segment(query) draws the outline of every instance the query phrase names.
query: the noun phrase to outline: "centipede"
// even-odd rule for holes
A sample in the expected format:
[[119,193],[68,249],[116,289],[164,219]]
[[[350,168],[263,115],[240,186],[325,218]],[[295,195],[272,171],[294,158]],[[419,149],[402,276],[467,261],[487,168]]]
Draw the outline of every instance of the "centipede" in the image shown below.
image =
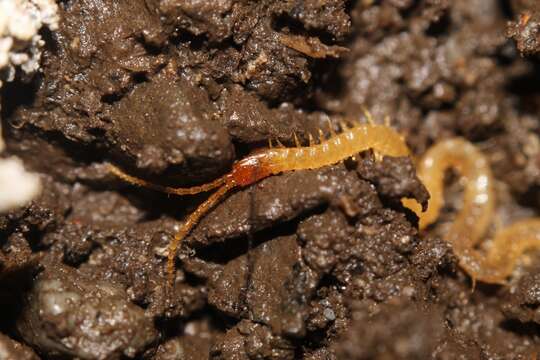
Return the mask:
[[265,178],[285,172],[320,168],[338,163],[359,153],[368,150],[372,150],[378,158],[385,156],[401,157],[410,155],[404,138],[401,134],[391,127],[388,121],[383,124],[375,123],[370,113],[365,111],[365,123],[359,120],[340,122],[338,131],[329,123],[329,137],[319,128],[318,141],[310,133],[308,145],[302,145],[297,136],[293,135],[295,147],[285,147],[278,139],[274,145],[269,139],[269,146],[255,151],[246,157],[234,163],[230,172],[207,184],[188,188],[177,188],[158,185],[130,175],[112,164],[107,164],[109,171],[127,183],[174,195],[192,195],[217,189],[192,213],[186,219],[168,246],[167,263],[166,267],[168,284],[172,287],[174,282],[175,262],[176,253],[183,240],[203,217],[221,200],[234,189],[246,187],[256,183]]
[[457,171],[463,180],[464,189],[461,209],[445,232],[444,239],[451,244],[454,253],[457,257],[461,268],[472,278],[473,284],[477,281],[493,284],[507,284],[507,280],[512,274],[519,260],[525,252],[540,247],[540,217],[535,217],[518,221],[496,232],[491,242],[491,246],[485,251],[478,249],[488,230],[494,216],[496,197],[494,189],[494,178],[487,158],[476,146],[460,137],[441,141],[430,147],[417,163],[417,174],[424,184],[431,196],[427,211],[422,212],[420,206],[412,200],[404,199],[403,203],[419,216],[419,229],[423,230],[437,221],[444,203],[444,173],[451,168]]

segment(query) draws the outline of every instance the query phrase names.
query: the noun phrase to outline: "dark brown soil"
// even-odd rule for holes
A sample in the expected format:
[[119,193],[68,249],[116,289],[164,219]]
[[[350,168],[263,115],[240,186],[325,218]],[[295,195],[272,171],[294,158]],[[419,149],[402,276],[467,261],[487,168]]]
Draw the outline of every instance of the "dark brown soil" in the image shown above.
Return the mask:
[[[415,215],[400,205],[401,197],[414,197],[425,204],[428,197],[409,158],[385,158],[380,163],[368,152],[334,166],[273,176],[229,196],[200,222],[179,251],[174,292],[166,291],[165,250],[179,224],[206,196],[172,197],[124,184],[105,171],[104,163],[113,162],[130,173],[158,183],[182,187],[207,182],[227,172],[232,164],[273,137],[291,146],[293,131],[305,142],[309,134],[345,117],[359,118],[364,105],[380,120],[387,114],[417,155],[439,140],[457,135],[466,137],[489,155],[499,189],[498,216],[502,224],[540,212],[540,9],[536,1],[459,0],[299,1],[68,0],[60,2],[62,21],[58,32],[43,34],[47,41],[40,74],[29,83],[15,81],[2,88],[2,121],[9,153],[20,156],[29,168],[42,174],[44,193],[27,207],[0,216],[0,359],[208,359],[535,359],[540,349],[540,268],[534,255],[508,286],[473,286],[438,230],[419,235]],[[459,189],[449,191],[450,205],[446,216],[451,216],[460,199]]]

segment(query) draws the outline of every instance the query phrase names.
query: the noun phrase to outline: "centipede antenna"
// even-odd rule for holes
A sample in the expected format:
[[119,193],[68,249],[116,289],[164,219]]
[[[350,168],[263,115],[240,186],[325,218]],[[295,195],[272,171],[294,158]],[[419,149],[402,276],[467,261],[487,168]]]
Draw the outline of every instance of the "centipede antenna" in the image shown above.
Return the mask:
[[174,262],[177,250],[182,241],[205,214],[216,205],[219,200],[230,190],[236,185],[233,184],[225,183],[225,185],[220,188],[214,193],[193,212],[186,220],[169,245],[167,260],[167,271],[169,288],[172,288],[174,283],[174,275],[175,273]]
[[224,184],[226,180],[227,175],[221,177],[208,184],[186,188],[176,188],[158,185],[137,177],[131,176],[112,164],[106,164],[109,171],[110,172],[122,180],[130,184],[169,194],[182,195],[192,195],[214,189]]
[[268,138],[268,144],[269,148],[273,148],[273,144],[271,138]]
[[309,145],[310,147],[314,145],[315,143],[313,135],[310,133],[308,133]]
[[374,120],[371,114],[368,109],[363,106],[362,105],[362,110],[364,114],[369,125],[370,125],[374,126],[375,124]]
[[332,137],[336,136],[336,133],[334,129],[332,124],[328,118],[325,120],[327,120],[327,124],[329,129],[329,131]]
[[276,139],[277,145],[279,148],[285,148],[285,146],[281,143],[279,139]]
[[325,138],[324,131],[323,133],[322,129],[318,129],[319,139],[320,143],[322,143],[326,140]]
[[295,144],[296,147],[298,148],[302,147],[297,136],[295,132],[293,132],[293,136]]

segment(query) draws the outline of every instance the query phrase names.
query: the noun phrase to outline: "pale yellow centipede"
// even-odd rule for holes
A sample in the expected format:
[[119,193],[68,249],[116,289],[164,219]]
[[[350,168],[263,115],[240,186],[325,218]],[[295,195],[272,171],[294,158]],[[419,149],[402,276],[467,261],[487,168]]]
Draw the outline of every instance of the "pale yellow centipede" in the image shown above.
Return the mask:
[[181,241],[207,212],[225,195],[232,189],[236,187],[245,187],[269,176],[289,171],[319,168],[325,166],[335,164],[360,152],[371,149],[378,155],[399,156],[409,156],[409,150],[402,136],[390,126],[375,124],[370,115],[366,112],[368,123],[356,123],[352,125],[341,123],[341,133],[335,134],[331,128],[332,135],[328,140],[320,130],[318,145],[314,142],[312,136],[308,146],[302,146],[295,137],[296,147],[290,148],[283,147],[277,148],[272,147],[260,150],[235,163],[229,173],[208,184],[191,188],[175,188],[159,186],[129,175],[111,164],[110,171],[125,181],[133,184],[176,195],[187,195],[219,188],[189,216],[170,244],[168,255],[167,269],[169,276],[169,285],[174,282],[174,260],[177,249]]

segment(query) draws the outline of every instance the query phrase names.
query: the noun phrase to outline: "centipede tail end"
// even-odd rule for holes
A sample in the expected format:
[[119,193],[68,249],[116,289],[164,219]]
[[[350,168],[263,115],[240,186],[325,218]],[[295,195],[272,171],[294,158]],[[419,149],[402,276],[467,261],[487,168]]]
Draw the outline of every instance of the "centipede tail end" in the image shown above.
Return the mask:
[[526,251],[540,248],[540,218],[531,218],[519,221],[497,232],[494,237],[488,250],[482,251],[475,248],[483,239],[494,215],[495,199],[494,181],[487,157],[472,144],[463,138],[454,138],[437,143],[427,151],[418,165],[418,175],[425,185],[431,195],[430,203],[426,212],[421,212],[420,207],[409,201],[404,203],[420,217],[420,230],[436,221],[443,206],[444,174],[448,168],[455,168],[466,179],[462,209],[455,218],[444,237],[450,243],[462,269],[470,276],[474,290],[477,282],[502,285],[507,284],[507,280],[512,274],[519,260]]

